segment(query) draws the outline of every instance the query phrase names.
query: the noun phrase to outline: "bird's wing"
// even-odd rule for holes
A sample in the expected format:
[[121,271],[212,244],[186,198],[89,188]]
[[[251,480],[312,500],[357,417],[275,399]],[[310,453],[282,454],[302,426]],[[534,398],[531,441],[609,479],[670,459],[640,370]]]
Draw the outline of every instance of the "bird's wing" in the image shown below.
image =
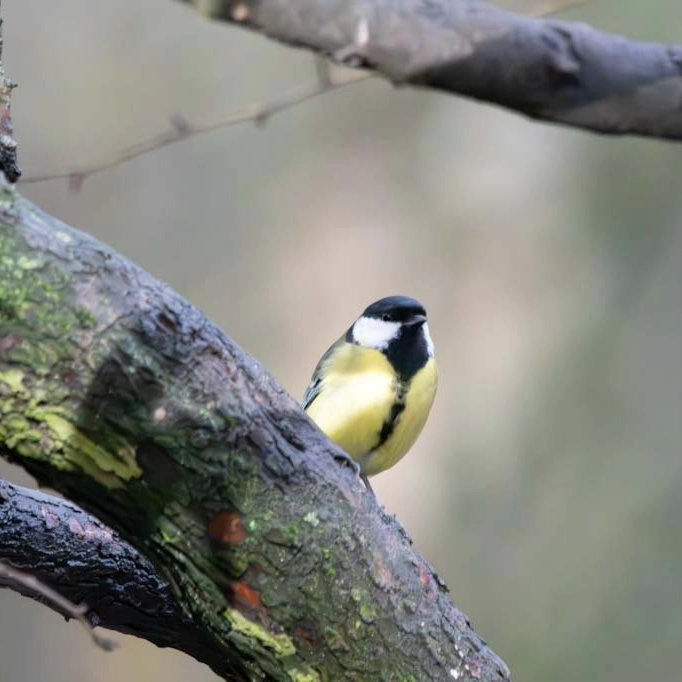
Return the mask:
[[322,372],[327,361],[340,344],[345,342],[345,335],[340,338],[324,353],[314,370],[310,383],[305,392],[302,402],[303,409],[307,410],[317,397],[321,391],[323,379]]

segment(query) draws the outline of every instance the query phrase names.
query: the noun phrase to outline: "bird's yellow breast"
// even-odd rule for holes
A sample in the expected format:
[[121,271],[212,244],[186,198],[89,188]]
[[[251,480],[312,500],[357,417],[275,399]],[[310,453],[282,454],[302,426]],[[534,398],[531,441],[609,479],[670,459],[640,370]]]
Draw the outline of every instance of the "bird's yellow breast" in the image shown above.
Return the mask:
[[[434,398],[437,385],[437,369],[432,357],[406,384],[401,384],[392,365],[380,351],[343,343],[329,358],[322,369],[324,378],[319,394],[309,406],[307,412],[328,437],[339,445],[358,462],[364,475],[374,475],[394,465],[410,448],[423,428]],[[390,420],[395,403],[405,403],[389,430],[384,427]],[[385,439],[382,443],[382,429]]]
[[390,468],[402,458],[412,446],[423,429],[435,396],[438,380],[437,368],[434,359],[430,358],[424,366],[412,377],[405,394],[405,408],[399,416],[391,434],[381,446],[370,453],[359,463],[364,474],[370,476]]
[[378,443],[378,435],[395,399],[397,387],[395,373],[390,363],[380,351],[343,343],[329,358],[322,370],[324,378],[319,394],[307,409],[309,415],[329,438],[338,444],[356,460],[370,452]]

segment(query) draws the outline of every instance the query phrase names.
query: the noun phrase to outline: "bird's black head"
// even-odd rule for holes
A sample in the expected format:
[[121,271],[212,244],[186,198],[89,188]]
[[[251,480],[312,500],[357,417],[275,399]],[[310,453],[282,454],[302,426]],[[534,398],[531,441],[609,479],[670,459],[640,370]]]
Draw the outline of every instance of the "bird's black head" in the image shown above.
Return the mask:
[[373,303],[365,309],[362,316],[387,322],[398,322],[402,324],[411,321],[426,320],[426,311],[423,305],[416,300],[412,298],[404,296],[391,296],[379,300]]
[[346,339],[350,342],[363,347],[373,348],[384,353],[403,380],[407,381],[424,365],[433,354],[433,346],[426,321],[426,311],[423,305],[414,299],[403,296],[389,296],[369,305],[348,331]]

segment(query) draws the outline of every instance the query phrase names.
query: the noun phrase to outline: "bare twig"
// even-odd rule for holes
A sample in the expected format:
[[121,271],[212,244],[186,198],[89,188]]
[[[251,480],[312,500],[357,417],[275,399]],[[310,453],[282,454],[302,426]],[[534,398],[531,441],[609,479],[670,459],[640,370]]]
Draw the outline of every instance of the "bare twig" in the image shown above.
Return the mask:
[[128,147],[109,160],[75,169],[25,176],[18,182],[22,184],[35,183],[67,178],[71,189],[78,190],[87,178],[105,170],[114,168],[147,153],[169,146],[192,137],[232,126],[250,122],[260,125],[266,124],[270,118],[286,110],[331,91],[371,78],[372,74],[364,72],[345,72],[340,76],[335,76],[326,63],[320,64],[323,60],[316,60],[317,78],[313,81],[300,85],[268,103],[247,108],[218,121],[205,124],[192,124],[179,115],[172,116],[170,120],[171,126],[168,130]]
[[3,562],[0,562],[0,579],[9,586],[23,592],[27,592],[36,598],[46,602],[69,618],[73,618],[79,622],[89,634],[94,644],[105,651],[112,651],[118,645],[113,641],[98,634],[94,629],[87,617],[88,609],[87,605],[76,605],[39,580],[34,576],[14,568]]

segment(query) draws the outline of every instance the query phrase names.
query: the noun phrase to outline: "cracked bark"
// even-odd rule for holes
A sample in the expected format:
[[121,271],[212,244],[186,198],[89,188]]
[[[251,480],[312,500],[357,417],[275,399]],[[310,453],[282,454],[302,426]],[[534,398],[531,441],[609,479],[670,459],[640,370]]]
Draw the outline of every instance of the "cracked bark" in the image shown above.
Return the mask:
[[[73,603],[92,605],[86,616],[93,627],[100,626],[123,633],[142,637],[159,646],[176,648],[204,661],[218,674],[230,672],[213,648],[209,638],[184,614],[173,593],[170,584],[160,576],[149,560],[100,521],[69,502],[0,480],[0,560],[29,573]],[[18,590],[27,596],[42,601],[34,591]],[[66,616],[55,604],[48,604],[51,608]],[[10,583],[11,588],[17,590],[17,583]]]
[[349,65],[369,68],[398,85],[417,85],[467,96],[506,107],[532,118],[569,125],[607,134],[632,134],[673,139],[682,139],[682,47],[638,42],[596,30],[581,23],[523,17],[478,0],[289,0],[181,0],[209,16],[253,29],[279,41],[312,50]]

